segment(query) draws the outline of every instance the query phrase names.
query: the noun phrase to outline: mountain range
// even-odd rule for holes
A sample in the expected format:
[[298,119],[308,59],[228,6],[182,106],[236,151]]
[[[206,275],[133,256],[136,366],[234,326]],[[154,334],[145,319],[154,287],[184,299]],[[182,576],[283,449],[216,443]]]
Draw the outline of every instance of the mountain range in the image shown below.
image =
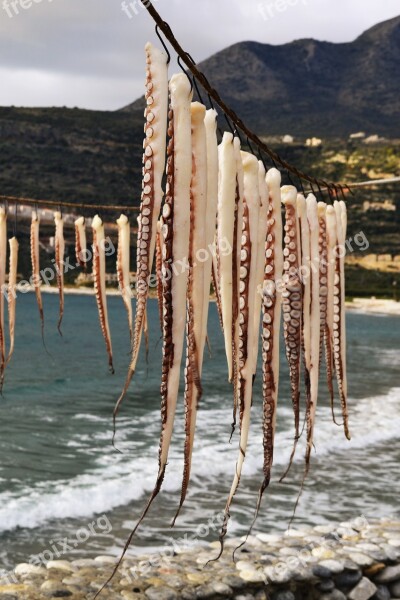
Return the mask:
[[[262,135],[291,134],[299,136],[328,136],[343,137],[361,129],[373,134],[400,138],[400,16],[373,26],[351,43],[332,43],[310,39],[300,39],[284,45],[271,45],[248,41],[237,43],[221,51],[198,65],[228,105],[232,106],[241,118]],[[142,98],[124,109],[128,111],[142,110],[143,103]]]

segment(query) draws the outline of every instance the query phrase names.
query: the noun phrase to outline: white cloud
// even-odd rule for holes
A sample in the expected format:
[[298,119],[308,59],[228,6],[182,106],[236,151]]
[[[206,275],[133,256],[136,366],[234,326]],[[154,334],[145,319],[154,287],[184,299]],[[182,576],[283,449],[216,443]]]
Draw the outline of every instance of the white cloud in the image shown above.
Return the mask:
[[[33,0],[30,9],[19,8],[19,14],[9,18],[0,1],[0,70],[1,76],[0,105],[22,105],[29,106],[64,105],[90,108],[113,109],[124,105],[141,95],[143,88],[143,48],[147,39],[156,40],[153,22],[136,0],[135,12],[131,9],[131,19],[121,10],[121,0]],[[388,0],[378,3],[374,0],[153,0],[156,8],[169,23],[183,46],[199,61],[237,41],[248,40],[277,44],[289,42],[295,39],[309,37],[336,42],[351,41],[366,29],[378,22],[395,16],[398,12],[398,0]],[[259,4],[270,7],[267,19],[263,18]],[[29,0],[16,0],[23,3],[29,4]]]

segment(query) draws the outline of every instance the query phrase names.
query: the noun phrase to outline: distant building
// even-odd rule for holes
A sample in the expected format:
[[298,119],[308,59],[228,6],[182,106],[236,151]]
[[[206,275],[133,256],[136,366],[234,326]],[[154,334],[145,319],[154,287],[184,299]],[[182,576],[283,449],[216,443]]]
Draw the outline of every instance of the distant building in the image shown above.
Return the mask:
[[376,134],[375,134],[368,137],[363,140],[365,144],[370,144],[379,143],[385,141],[384,138],[383,138]]
[[292,144],[294,141],[294,137],[288,134],[287,134],[282,138],[282,142],[286,144]]
[[366,137],[366,136],[365,132],[358,132],[350,134],[349,139],[353,140],[362,139]]
[[318,147],[322,145],[322,141],[320,138],[312,137],[313,138],[308,138],[306,141],[306,146],[309,147]]

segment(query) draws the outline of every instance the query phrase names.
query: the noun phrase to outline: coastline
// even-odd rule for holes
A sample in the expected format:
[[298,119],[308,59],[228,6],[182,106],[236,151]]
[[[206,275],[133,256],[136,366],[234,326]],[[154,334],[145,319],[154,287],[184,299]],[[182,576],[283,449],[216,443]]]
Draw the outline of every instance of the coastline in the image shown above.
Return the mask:
[[[387,299],[378,299],[373,297],[371,298],[356,298],[346,302],[346,308],[351,311],[368,314],[400,316],[400,302]],[[93,288],[72,286],[66,286],[64,289],[65,295],[88,295],[93,296],[94,292]],[[58,288],[54,286],[41,285],[41,293],[48,294],[58,294]],[[107,289],[107,296],[120,296],[119,289]],[[25,286],[22,293],[30,293],[34,292],[34,288]],[[150,290],[150,298],[156,298],[157,294],[156,290]],[[214,296],[211,301],[215,301]],[[17,287],[20,291],[22,289]]]
[[[205,546],[190,546],[184,538],[171,541],[171,545],[154,555],[139,557],[126,557],[112,582],[102,593],[100,598],[118,600],[185,600],[233,598],[237,600],[260,600],[272,598],[276,600],[366,600],[381,600],[400,597],[400,522],[385,520],[368,521],[362,516],[353,521],[328,525],[290,529],[285,535],[260,533],[249,536],[246,544],[236,552],[236,563],[232,559],[232,552],[244,539],[227,539],[225,551],[220,560],[206,563],[218,555],[219,542],[213,542]],[[2,575],[0,581],[0,598],[39,600],[54,597],[68,597],[72,600],[92,599],[111,574],[116,562],[116,556],[100,556],[69,561],[62,558],[38,564],[21,563],[14,570]]]

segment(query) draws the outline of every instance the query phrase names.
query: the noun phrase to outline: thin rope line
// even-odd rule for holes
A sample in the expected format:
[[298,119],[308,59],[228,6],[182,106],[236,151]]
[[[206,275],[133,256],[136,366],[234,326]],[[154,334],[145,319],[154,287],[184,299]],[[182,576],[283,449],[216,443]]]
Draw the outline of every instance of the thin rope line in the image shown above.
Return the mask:
[[87,204],[76,202],[68,202],[57,200],[41,200],[29,198],[3,195],[0,195],[0,202],[8,202],[18,204],[28,204],[54,207],[58,210],[62,207],[68,207],[76,209],[79,213],[79,209],[87,209],[114,212],[120,211],[129,212],[138,212],[140,207],[109,205]]

